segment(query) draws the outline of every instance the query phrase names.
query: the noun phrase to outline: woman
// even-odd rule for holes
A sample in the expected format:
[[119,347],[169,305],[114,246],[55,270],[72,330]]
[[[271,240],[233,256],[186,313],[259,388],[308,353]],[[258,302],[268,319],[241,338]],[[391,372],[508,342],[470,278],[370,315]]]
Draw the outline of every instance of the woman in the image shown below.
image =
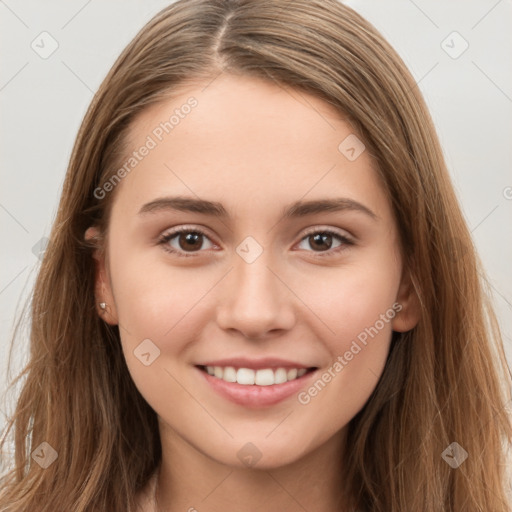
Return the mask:
[[125,49],[99,89],[80,129],[66,178],[57,217],[34,292],[31,331],[31,359],[14,416],[15,468],[2,479],[1,510],[146,511],[175,510],[455,511],[508,511],[505,449],[512,438],[511,424],[504,408],[510,399],[510,377],[497,324],[479,279],[480,265],[454,194],[430,116],[416,84],[400,58],[371,25],[351,9],[335,1],[273,2],[180,0],[157,14]]

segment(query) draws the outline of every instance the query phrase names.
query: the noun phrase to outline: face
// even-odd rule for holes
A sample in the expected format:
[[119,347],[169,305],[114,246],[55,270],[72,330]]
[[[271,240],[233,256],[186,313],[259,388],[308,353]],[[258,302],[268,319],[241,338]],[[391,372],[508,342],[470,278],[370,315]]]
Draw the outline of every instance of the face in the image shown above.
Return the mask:
[[206,83],[191,87],[170,100],[146,110],[132,125],[129,144],[137,153],[116,187],[107,240],[107,260],[100,260],[97,282],[98,301],[108,302],[106,321],[119,325],[123,350],[131,376],[142,395],[158,415],[163,430],[213,460],[240,467],[253,457],[260,467],[275,467],[291,463],[342,435],[351,419],[362,409],[377,384],[384,367],[393,331],[406,331],[417,323],[410,301],[410,288],[403,276],[397,231],[391,208],[368,151],[336,110],[323,100],[295,90],[251,78],[222,75],[205,88]]

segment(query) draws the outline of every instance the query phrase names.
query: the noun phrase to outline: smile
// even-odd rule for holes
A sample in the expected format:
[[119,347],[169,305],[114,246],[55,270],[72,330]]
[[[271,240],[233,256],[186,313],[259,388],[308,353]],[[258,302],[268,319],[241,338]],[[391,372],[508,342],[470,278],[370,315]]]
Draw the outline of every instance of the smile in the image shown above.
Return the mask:
[[230,366],[225,367],[217,366],[200,367],[210,375],[229,383],[237,383],[243,385],[269,386],[295,380],[301,377],[313,369],[299,368],[294,368],[290,369],[280,368],[275,369],[267,368],[255,370],[250,368],[237,368]]
[[258,368],[250,368],[239,366],[195,365],[196,369],[209,388],[219,396],[231,402],[248,408],[257,409],[274,405],[298,393],[308,384],[319,369],[315,367],[305,368],[290,367],[286,368],[282,367],[265,368],[263,364]]

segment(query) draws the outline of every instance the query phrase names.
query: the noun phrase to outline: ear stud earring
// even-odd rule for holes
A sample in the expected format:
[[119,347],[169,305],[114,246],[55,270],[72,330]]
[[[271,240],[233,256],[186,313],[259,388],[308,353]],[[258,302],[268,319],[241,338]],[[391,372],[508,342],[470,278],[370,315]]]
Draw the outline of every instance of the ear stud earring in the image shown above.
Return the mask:
[[100,309],[104,311],[106,310],[106,303],[104,302],[100,302],[99,305]]

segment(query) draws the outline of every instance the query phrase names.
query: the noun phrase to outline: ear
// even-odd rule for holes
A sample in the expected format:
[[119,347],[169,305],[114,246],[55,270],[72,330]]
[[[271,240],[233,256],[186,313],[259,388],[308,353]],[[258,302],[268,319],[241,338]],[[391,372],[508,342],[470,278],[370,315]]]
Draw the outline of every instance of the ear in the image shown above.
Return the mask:
[[[95,267],[95,298],[96,308],[100,317],[106,322],[111,325],[118,325],[118,317],[116,309],[107,265],[105,259],[105,252],[101,245],[102,241],[102,237],[98,228],[93,226],[88,228],[85,232],[84,237],[85,240],[93,243],[96,247],[93,252],[93,256]],[[105,309],[100,308],[100,303],[106,303]]]
[[396,308],[397,313],[392,321],[392,327],[393,331],[404,332],[411,330],[417,325],[421,317],[421,311],[419,299],[413,285],[409,272],[404,272],[397,295],[396,303],[402,307],[400,309]]

